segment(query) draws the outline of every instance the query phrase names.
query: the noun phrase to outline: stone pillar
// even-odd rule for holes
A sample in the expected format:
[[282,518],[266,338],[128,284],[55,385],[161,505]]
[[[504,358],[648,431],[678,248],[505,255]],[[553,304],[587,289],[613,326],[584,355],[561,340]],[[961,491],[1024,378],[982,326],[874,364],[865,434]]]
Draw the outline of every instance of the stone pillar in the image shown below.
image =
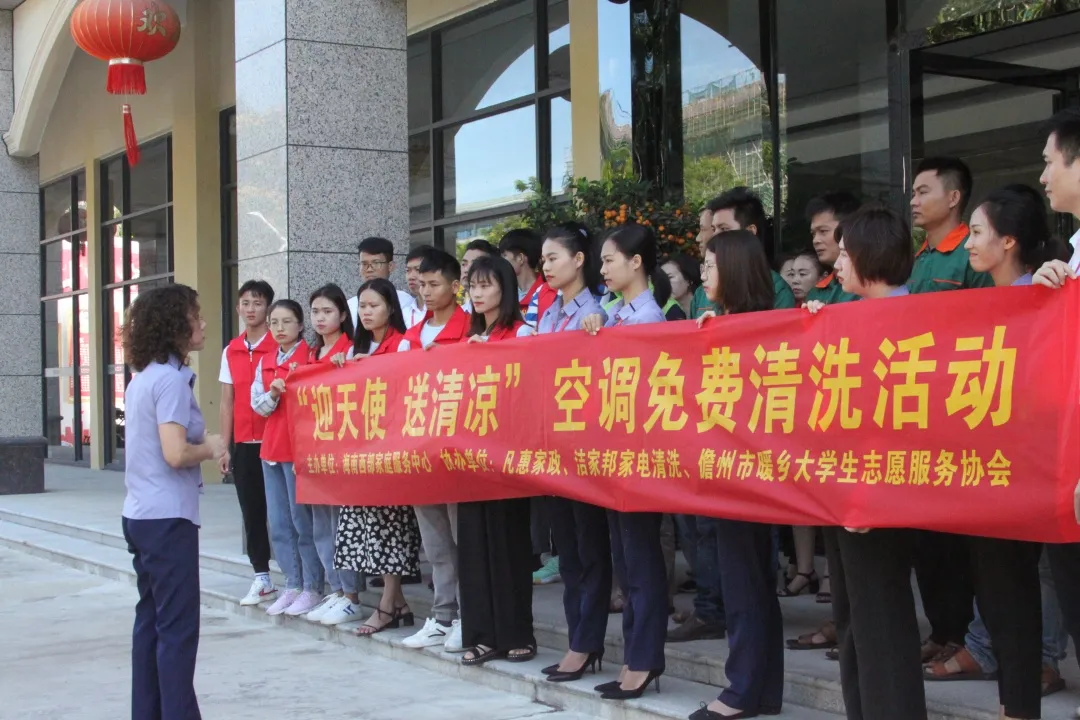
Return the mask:
[[[10,158],[6,152],[0,152],[0,312],[8,337],[0,348],[0,495],[44,491],[44,458],[46,443],[43,433],[42,406],[41,324],[38,172],[37,159]],[[13,55],[13,15],[11,10],[0,11],[0,130],[10,128],[14,110]]]
[[305,304],[310,291],[327,282],[337,282],[349,296],[360,284],[356,245],[364,236],[379,235],[393,240],[401,268],[408,245],[408,208],[406,0],[235,0],[238,189],[239,280],[261,278],[270,281],[279,297],[289,296]]

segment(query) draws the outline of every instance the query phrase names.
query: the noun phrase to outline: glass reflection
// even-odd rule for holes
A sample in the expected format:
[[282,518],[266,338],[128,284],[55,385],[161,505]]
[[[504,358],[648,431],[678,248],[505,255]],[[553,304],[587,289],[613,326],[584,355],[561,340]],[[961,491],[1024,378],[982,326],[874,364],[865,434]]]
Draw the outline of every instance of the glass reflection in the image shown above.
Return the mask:
[[551,134],[551,156],[550,160],[551,174],[550,182],[553,193],[558,194],[566,192],[574,177],[574,171],[572,145],[572,132],[571,103],[568,97],[557,97],[550,100]]
[[443,131],[444,157],[444,215],[472,212],[512,204],[523,199],[515,187],[515,182],[527,180],[537,174],[535,109],[530,106],[473,122]]
[[555,88],[570,85],[570,35],[569,4],[568,0],[548,0],[547,15],[548,47],[548,87]]
[[168,222],[167,210],[136,217],[130,220],[131,241],[130,248],[131,278],[147,277],[168,272],[168,246],[167,242]]
[[630,4],[619,5],[601,1],[597,6],[598,18],[598,40],[600,100],[601,149],[603,177],[630,177],[633,173],[632,150],[632,118],[630,32]]
[[45,295],[50,296],[73,291],[74,260],[72,254],[72,240],[68,238],[45,245],[43,274]]
[[130,169],[130,206],[127,210],[128,214],[139,212],[166,204],[169,198],[169,185],[168,142],[157,142],[141,148],[142,156],[138,165]]
[[442,118],[451,118],[530,94],[535,91],[535,19],[532,2],[520,2],[447,29],[442,37]]
[[431,221],[432,191],[432,174],[430,136],[428,131],[420,134],[411,136],[409,140],[409,183],[410,205],[410,222],[414,224]]
[[686,200],[692,207],[701,208],[709,199],[734,186],[747,186],[759,194],[768,210],[772,207],[771,153],[767,139],[769,109],[767,87],[760,66],[760,38],[756,6],[710,3],[698,3],[692,16],[687,12],[680,17],[684,188]]
[[427,37],[420,40],[410,40],[407,49],[408,125],[410,129],[428,125],[432,120],[431,106],[432,94],[431,63],[430,46],[429,41]]

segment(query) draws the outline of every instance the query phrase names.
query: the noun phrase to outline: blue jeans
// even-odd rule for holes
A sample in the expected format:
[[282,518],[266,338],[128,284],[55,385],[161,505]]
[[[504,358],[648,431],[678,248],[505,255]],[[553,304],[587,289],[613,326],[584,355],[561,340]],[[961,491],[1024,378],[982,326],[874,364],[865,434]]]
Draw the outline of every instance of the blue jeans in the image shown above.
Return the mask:
[[296,504],[296,482],[292,464],[287,462],[271,464],[263,461],[263,472],[271,542],[275,558],[285,577],[287,589],[302,589],[321,593],[324,585],[324,571],[314,542],[312,505]]
[[693,517],[697,540],[694,569],[697,588],[694,600],[694,611],[697,618],[704,623],[725,625],[725,607],[721,589],[719,560],[721,553],[719,542],[717,519],[703,516]]
[[139,598],[135,611],[132,646],[132,720],[197,720],[201,717],[193,684],[200,633],[199,528],[186,519],[135,520],[122,518],[122,527],[136,574]]
[[[1068,638],[1063,622],[1062,614],[1045,549],[1039,560],[1039,573],[1042,605],[1043,651],[1043,664],[1057,671],[1059,662],[1066,657]],[[984,672],[989,674],[998,672],[998,665],[992,647],[990,635],[976,603],[974,609],[975,614],[965,639],[965,646]]]
[[340,506],[312,505],[314,543],[328,583],[332,592],[350,594],[356,593],[364,589],[361,577],[356,571],[344,569],[335,569],[334,564],[335,546]]

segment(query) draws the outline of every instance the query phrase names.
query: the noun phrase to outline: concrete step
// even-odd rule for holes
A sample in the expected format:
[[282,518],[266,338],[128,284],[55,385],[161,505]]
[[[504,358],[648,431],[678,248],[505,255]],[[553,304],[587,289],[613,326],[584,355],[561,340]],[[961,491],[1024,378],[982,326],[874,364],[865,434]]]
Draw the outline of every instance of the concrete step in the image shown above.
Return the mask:
[[[789,652],[785,656],[785,702],[827,713],[843,714],[843,704],[838,665],[825,659],[822,652]],[[703,687],[702,701],[714,696],[725,683],[726,641],[699,641],[666,646],[667,668],[663,683],[684,681]],[[927,683],[927,701],[931,720],[997,720],[997,687],[991,682]],[[119,532],[58,521],[25,511],[0,509],[0,530],[15,525],[122,551],[125,572],[131,573],[124,540]],[[561,654],[566,648],[566,628],[561,612],[561,584],[534,588],[534,628],[538,646]],[[204,578],[220,576],[229,578],[236,589],[222,599],[239,598],[246,590],[251,578],[250,566],[243,555],[228,556],[203,551],[200,558]],[[785,633],[794,634],[793,623],[798,631],[815,627],[820,610],[809,597],[786,600],[783,605],[786,622]],[[1049,718],[1073,718],[1078,700],[1072,693],[1059,693],[1043,700],[1043,716]],[[405,594],[417,617],[425,617],[430,612],[432,596],[425,584],[404,586]],[[605,657],[613,667],[622,662],[623,648],[618,616],[612,616],[607,635]],[[365,606],[375,607],[380,591],[373,589],[361,594]],[[1068,659],[1063,668],[1071,687],[1078,687],[1073,678],[1076,663]],[[275,583],[283,579],[275,568]]]
[[[660,718],[683,718],[716,694],[716,687],[675,677],[661,678],[661,693],[649,692],[639,700],[620,703],[601,700],[593,690],[593,685],[615,679],[619,665],[610,662],[603,671],[574,683],[554,684],[545,681],[539,669],[558,660],[561,652],[542,647],[535,661],[523,664],[495,661],[478,668],[463,667],[459,656],[432,649],[418,651],[403,647],[400,641],[413,632],[412,628],[388,631],[366,638],[356,637],[352,631],[359,622],[331,628],[312,624],[299,618],[268,617],[262,608],[241,607],[236,599],[247,590],[248,578],[203,567],[201,574],[202,601],[206,606],[273,624],[323,640],[432,670],[495,689],[518,693],[540,703],[589,716],[611,720],[656,720]],[[89,573],[134,585],[135,579],[128,553],[113,543],[104,543],[14,522],[5,517],[0,523],[0,545]],[[837,720],[839,715],[787,702],[782,716],[794,720]]]

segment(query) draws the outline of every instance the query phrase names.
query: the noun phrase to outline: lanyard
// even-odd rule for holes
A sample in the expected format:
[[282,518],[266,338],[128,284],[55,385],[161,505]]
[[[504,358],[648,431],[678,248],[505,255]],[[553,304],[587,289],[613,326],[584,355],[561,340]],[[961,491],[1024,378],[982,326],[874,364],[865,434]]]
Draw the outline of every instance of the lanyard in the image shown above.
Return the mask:
[[572,319],[571,315],[566,317],[566,318],[560,326],[558,326],[555,332],[560,332],[564,331],[569,324]]

